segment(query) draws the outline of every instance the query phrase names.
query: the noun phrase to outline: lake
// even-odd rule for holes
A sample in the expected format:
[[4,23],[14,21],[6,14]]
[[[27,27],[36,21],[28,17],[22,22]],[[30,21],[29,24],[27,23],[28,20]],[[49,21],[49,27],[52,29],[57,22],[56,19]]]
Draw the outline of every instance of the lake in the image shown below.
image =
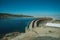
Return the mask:
[[25,32],[25,27],[27,27],[29,23],[34,19],[32,18],[7,18],[5,19],[0,19],[0,34],[2,34],[14,32]]

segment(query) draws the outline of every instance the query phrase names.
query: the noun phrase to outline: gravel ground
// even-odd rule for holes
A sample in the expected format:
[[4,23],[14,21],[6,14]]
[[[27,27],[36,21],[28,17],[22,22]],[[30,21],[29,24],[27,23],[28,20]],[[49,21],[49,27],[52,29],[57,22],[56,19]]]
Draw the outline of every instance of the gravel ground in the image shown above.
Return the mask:
[[60,40],[60,38],[55,38],[47,36],[42,36],[44,37],[35,37],[29,40]]

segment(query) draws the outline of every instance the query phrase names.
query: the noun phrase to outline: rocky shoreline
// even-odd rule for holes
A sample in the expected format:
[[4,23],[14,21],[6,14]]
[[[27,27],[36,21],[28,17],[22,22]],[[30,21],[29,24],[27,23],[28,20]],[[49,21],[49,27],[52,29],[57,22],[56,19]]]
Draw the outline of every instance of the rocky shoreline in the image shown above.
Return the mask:
[[11,32],[13,33],[9,33],[4,35],[0,38],[2,40],[6,40],[11,39],[21,34],[20,32]]
[[[29,26],[28,29],[26,29],[25,33],[20,33],[20,32],[13,32],[13,33],[6,34],[1,40],[60,40],[60,27],[50,27],[45,25],[47,21],[46,20],[48,19],[43,19],[41,20],[41,19],[37,20],[31,22]],[[40,21],[40,24],[45,24],[40,26],[35,25],[38,24],[38,22]],[[48,22],[53,22],[53,20],[52,21],[50,21],[50,19],[48,20]],[[58,22],[57,20],[55,23]],[[59,21],[59,24],[60,24],[60,21]],[[32,26],[32,25],[34,25]],[[34,26],[34,27],[33,27]]]
[[24,33],[16,32],[10,33],[5,35],[1,40],[60,40],[60,28],[53,28],[45,27],[47,28],[42,27],[39,27],[35,28],[31,31]]

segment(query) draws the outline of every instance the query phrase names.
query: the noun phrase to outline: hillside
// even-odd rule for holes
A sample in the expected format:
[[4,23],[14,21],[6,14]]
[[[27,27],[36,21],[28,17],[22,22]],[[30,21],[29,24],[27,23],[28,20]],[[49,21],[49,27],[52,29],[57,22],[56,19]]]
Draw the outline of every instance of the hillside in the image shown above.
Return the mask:
[[34,16],[22,15],[13,14],[5,13],[0,13],[0,18],[4,18],[11,17],[32,17]]

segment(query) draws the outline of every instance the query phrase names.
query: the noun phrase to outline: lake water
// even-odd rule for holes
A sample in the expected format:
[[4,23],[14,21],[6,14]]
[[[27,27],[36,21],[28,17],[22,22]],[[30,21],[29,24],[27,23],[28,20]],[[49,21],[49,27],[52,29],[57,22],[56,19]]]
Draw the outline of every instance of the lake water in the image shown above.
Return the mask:
[[34,19],[32,18],[8,18],[4,19],[0,19],[0,32],[1,34],[4,33],[17,32],[25,32],[25,28],[29,23],[30,22]]

